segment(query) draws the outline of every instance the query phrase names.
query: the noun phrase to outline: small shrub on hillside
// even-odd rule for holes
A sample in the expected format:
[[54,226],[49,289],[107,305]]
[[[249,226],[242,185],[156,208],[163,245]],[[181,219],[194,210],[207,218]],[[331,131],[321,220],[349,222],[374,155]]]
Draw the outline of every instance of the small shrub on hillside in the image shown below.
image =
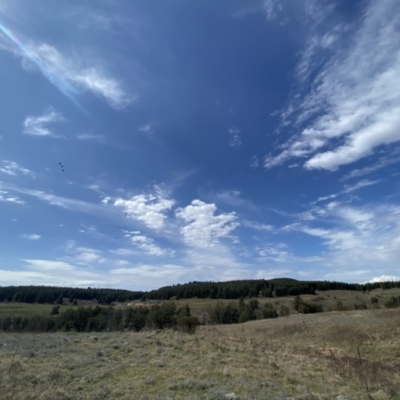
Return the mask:
[[298,312],[303,314],[324,312],[323,311],[323,309],[322,305],[313,304],[304,302],[304,301],[300,296],[296,296],[294,302],[294,307]]
[[195,333],[197,326],[201,324],[200,323],[197,317],[191,316],[179,316],[177,322],[177,330],[183,332],[192,334]]
[[378,304],[378,298],[376,297],[371,297],[371,303],[374,304]]
[[397,297],[393,296],[386,302],[385,303],[385,307],[388,308],[395,308],[400,307],[400,296]]
[[368,308],[366,304],[367,303],[362,302],[364,303],[359,303],[354,305],[354,310],[364,310]]
[[347,308],[342,302],[338,300],[335,305],[334,311],[335,310],[336,311],[346,311],[347,309]]
[[274,307],[270,303],[266,303],[263,308],[262,311],[262,316],[264,319],[273,318],[277,318],[278,316],[278,314]]
[[285,306],[286,305],[281,305],[279,315],[282,317],[288,316],[290,315],[290,311],[289,307]]
[[50,314],[51,315],[59,315],[59,312],[60,306],[54,306],[51,311]]

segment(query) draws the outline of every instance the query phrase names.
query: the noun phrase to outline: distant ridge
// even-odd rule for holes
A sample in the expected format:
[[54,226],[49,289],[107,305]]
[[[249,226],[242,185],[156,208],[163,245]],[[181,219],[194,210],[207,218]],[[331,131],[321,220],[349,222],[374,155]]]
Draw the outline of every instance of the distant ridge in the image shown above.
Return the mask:
[[317,291],[335,290],[368,291],[378,288],[387,289],[400,287],[400,281],[370,282],[364,284],[324,281],[303,281],[284,277],[267,280],[263,279],[255,280],[239,280],[220,282],[201,282],[195,281],[183,284],[162,287],[156,290],[146,291],[133,291],[116,289],[88,288],[76,288],[41,286],[16,286],[0,287],[0,302],[12,302],[60,304],[67,298],[71,303],[75,300],[95,300],[100,304],[110,304],[114,302],[121,302],[139,300],[160,300],[200,298],[221,299],[237,299],[241,298],[299,296],[305,294],[315,295]]
[[300,281],[292,278],[288,278],[285,277],[281,278],[277,278],[269,279],[268,282],[280,283],[293,282],[302,282]]

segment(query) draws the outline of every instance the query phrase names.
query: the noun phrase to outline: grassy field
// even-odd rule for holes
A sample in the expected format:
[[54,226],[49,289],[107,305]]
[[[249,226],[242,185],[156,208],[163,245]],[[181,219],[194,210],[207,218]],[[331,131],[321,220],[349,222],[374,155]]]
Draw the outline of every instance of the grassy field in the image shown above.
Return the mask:
[[[16,317],[16,316],[25,317],[30,317],[36,315],[49,315],[54,305],[48,304],[29,303],[9,302],[0,302],[0,318],[3,318],[7,316]],[[78,302],[77,306],[96,306],[97,302],[82,301]],[[76,307],[69,303],[65,302],[64,305],[60,305],[60,313],[72,307]]]
[[400,399],[400,309],[381,309],[301,315],[292,315],[287,318],[254,321],[243,324],[216,326],[201,326],[193,336],[172,331],[150,332],[152,331],[90,334],[66,333],[42,334],[0,334],[0,399],[34,399],[207,399],[211,400],[228,399],[342,399]]
[[[354,305],[358,305],[365,303],[368,308],[373,308],[371,301],[372,296],[378,299],[378,306],[383,308],[386,301],[392,296],[400,296],[400,291],[399,287],[394,289],[384,290],[379,289],[369,292],[364,292],[336,290],[317,292],[317,295],[301,295],[302,299],[307,302],[321,304],[325,310],[335,310],[336,303],[339,301],[349,310],[354,309]],[[198,299],[184,299],[176,301],[178,306],[189,305],[193,314],[201,319],[205,310],[210,306],[214,305],[217,300],[207,299]],[[282,305],[289,307],[291,313],[298,313],[294,310],[293,303],[294,297],[267,298],[259,298],[260,307],[266,303],[271,303],[278,312]],[[221,300],[225,303],[233,302],[237,304],[237,300]],[[250,299],[245,300],[247,303]]]

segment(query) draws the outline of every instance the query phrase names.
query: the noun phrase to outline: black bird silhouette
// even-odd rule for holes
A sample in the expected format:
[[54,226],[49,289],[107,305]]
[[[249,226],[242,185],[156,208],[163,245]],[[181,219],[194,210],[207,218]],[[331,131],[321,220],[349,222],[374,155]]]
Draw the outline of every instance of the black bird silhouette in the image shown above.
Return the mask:
[[59,162],[59,164],[62,170],[62,172],[65,172],[64,168],[61,162]]

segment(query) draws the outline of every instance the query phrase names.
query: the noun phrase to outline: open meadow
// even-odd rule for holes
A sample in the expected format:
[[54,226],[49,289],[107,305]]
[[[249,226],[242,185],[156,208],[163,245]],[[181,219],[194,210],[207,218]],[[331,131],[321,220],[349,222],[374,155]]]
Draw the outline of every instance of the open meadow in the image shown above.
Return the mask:
[[247,322],[243,324],[200,326],[193,335],[171,330],[157,331],[86,333],[0,333],[0,399],[36,399],[211,399],[339,399],[400,399],[400,309],[377,309],[313,314],[293,314],[288,317]]

